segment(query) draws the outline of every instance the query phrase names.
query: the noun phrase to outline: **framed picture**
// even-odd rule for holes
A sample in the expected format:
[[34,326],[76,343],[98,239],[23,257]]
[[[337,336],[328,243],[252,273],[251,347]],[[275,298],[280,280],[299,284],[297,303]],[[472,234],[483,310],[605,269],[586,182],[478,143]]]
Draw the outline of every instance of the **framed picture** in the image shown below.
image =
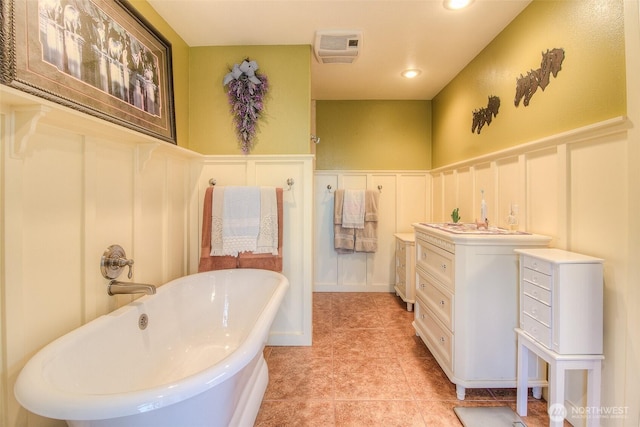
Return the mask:
[[175,117],[173,94],[171,45],[125,0],[2,0],[0,41],[2,45],[0,77],[2,83],[69,107],[172,143],[176,144]]

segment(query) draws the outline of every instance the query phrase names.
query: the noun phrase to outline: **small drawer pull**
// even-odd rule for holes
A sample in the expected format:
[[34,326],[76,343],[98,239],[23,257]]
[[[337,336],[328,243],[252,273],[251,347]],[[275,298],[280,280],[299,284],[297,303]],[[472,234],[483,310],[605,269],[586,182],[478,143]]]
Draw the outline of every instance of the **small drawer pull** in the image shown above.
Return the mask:
[[421,282],[420,286],[422,289],[426,288],[426,284],[422,283]]
[[425,319],[425,315],[423,314],[421,314],[421,319]]
[[443,300],[441,300],[440,303],[441,306],[444,306],[445,305],[445,301]]
[[442,264],[441,268],[445,271],[446,271],[447,265],[446,264]]
[[444,337],[440,337],[440,341],[441,343],[445,343],[445,338]]

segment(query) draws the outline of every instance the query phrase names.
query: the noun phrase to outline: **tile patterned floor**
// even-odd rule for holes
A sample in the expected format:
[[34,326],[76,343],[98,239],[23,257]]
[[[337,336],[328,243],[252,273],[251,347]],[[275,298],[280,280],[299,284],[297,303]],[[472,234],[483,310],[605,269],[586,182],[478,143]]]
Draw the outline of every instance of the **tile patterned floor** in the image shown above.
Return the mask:
[[[453,411],[454,406],[509,406],[515,410],[516,393],[514,389],[468,389],[465,401],[456,400],[455,388],[412,328],[413,312],[406,311],[406,305],[392,293],[313,293],[313,345],[309,347],[266,347],[265,353],[270,379],[255,425],[263,427],[270,426],[354,426],[400,426],[457,427],[461,425]],[[530,398],[528,409],[530,415],[523,418],[528,427],[541,427],[549,424],[545,401]]]

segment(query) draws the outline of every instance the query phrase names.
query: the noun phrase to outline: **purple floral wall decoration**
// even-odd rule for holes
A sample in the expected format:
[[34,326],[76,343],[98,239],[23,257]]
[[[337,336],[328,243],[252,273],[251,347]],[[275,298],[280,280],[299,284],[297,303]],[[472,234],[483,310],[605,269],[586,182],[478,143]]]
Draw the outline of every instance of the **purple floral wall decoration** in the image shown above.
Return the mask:
[[258,120],[262,115],[264,108],[264,100],[269,88],[267,76],[255,73],[259,68],[256,61],[251,61],[247,58],[240,64],[235,64],[231,70],[223,79],[223,84],[226,88],[231,111],[233,118],[236,132],[243,153],[248,155],[255,144]]

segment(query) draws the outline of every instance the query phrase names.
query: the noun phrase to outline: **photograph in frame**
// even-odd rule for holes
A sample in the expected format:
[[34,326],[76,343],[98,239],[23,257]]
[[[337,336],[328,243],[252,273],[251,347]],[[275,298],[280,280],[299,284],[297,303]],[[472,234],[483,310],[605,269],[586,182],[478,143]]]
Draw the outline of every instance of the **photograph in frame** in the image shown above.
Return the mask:
[[171,45],[126,0],[2,0],[2,24],[0,38],[2,44],[1,65],[1,80],[4,84],[66,106],[129,128],[176,145],[175,115],[173,94]]

